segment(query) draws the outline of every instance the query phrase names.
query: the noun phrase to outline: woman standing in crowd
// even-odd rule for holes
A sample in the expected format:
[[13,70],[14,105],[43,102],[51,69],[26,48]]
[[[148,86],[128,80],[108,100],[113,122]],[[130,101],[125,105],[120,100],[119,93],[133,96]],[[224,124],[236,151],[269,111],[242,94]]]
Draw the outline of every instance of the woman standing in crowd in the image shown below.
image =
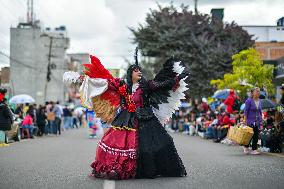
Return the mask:
[[36,116],[37,120],[36,118],[37,125],[39,129],[38,135],[41,136],[43,135],[45,131],[46,121],[47,117],[45,113],[45,107],[41,105],[40,105],[37,111]]
[[0,132],[3,131],[7,131],[11,130],[11,126],[13,122],[13,115],[10,109],[5,102],[5,93],[8,91],[5,89],[0,89]]
[[244,112],[246,123],[247,125],[253,128],[254,133],[252,139],[252,151],[249,150],[249,145],[245,146],[244,149],[244,153],[247,154],[257,155],[260,154],[257,150],[257,146],[259,131],[262,124],[262,117],[261,102],[259,98],[260,94],[260,89],[257,87],[256,87],[251,90],[251,97],[248,98],[245,103],[245,107]]
[[72,120],[72,115],[70,110],[66,104],[65,107],[63,110],[64,125],[63,126],[64,129],[67,130],[71,128]]

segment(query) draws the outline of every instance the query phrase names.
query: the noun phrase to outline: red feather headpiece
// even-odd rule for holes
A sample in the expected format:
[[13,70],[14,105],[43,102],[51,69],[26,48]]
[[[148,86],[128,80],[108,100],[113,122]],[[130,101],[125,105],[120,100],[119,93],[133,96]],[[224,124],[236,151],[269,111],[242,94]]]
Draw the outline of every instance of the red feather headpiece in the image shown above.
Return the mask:
[[97,57],[90,55],[91,64],[83,64],[84,68],[85,66],[85,71],[84,71],[86,75],[87,75],[91,78],[97,78],[108,79],[112,79],[113,77],[110,72],[106,69],[104,67],[101,63],[100,61]]

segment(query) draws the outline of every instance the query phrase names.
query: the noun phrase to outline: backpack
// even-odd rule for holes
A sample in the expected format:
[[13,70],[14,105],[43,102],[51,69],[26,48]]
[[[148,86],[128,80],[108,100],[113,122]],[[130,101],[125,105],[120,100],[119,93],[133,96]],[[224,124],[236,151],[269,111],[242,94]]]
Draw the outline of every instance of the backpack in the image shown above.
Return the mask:
[[234,111],[239,111],[240,110],[241,104],[239,100],[235,98],[234,101],[233,106],[232,107]]

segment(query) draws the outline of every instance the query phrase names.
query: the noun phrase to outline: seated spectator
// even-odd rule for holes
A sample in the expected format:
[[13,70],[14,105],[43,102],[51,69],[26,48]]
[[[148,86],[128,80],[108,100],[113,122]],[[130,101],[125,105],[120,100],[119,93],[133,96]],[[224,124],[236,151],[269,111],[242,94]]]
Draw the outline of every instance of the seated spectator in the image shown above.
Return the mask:
[[223,112],[225,113],[223,113],[221,119],[219,116],[218,126],[214,126],[213,131],[214,140],[212,141],[216,142],[219,142],[226,137],[229,127],[234,124],[234,120],[232,120],[230,119],[230,115],[231,114]]
[[270,150],[268,146],[269,146],[271,140],[272,130],[270,130],[274,127],[273,122],[274,124],[274,118],[271,114],[273,113],[271,112],[263,112],[263,118],[264,122],[262,131],[260,132],[261,144],[260,151],[265,152],[269,152]]
[[273,127],[274,119],[274,115],[273,117],[272,112],[267,112],[266,124],[266,128],[269,129],[271,129]]
[[211,122],[208,127],[205,134],[205,138],[210,139],[214,138],[213,137],[213,128],[218,124],[218,120],[216,116],[217,115],[215,115],[211,117]]
[[33,119],[31,115],[29,114],[27,114],[22,123],[22,138],[24,135],[24,131],[27,131],[27,134],[28,138],[34,138],[33,135],[33,130],[34,128],[33,123]]

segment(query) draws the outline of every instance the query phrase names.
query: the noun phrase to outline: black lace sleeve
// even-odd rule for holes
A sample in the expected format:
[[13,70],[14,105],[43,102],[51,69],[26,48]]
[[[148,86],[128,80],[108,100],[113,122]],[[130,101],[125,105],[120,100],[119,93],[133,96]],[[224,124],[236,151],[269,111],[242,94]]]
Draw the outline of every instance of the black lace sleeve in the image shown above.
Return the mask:
[[160,81],[162,82],[158,81],[150,80],[148,82],[149,90],[152,91],[159,90],[163,89],[168,90],[174,89],[173,88],[176,84],[178,81],[178,79],[174,78],[176,79],[171,79],[164,81]]
[[[180,84],[180,80],[186,77],[188,75],[185,73],[185,68],[183,64],[181,62],[177,62],[172,58],[170,58],[164,63],[162,68],[156,75],[153,80],[148,81],[148,87],[149,91],[148,96],[150,105],[155,108],[158,109],[160,104],[169,103],[168,100],[171,96],[173,94],[172,91],[174,92],[179,88]],[[178,97],[177,99],[177,104],[180,99]]]

